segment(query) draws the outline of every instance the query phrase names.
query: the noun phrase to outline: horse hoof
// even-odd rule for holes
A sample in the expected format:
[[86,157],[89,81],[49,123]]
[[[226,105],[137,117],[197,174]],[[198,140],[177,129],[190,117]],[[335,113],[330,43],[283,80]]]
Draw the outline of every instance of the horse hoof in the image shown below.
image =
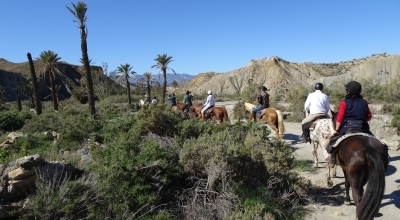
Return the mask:
[[336,175],[332,175],[332,178],[336,178]]
[[346,205],[350,205],[352,204],[348,201],[345,201],[344,204]]
[[333,186],[333,182],[330,180],[328,180],[327,183],[328,187],[332,187]]
[[318,164],[314,164],[313,166],[314,168],[318,168]]

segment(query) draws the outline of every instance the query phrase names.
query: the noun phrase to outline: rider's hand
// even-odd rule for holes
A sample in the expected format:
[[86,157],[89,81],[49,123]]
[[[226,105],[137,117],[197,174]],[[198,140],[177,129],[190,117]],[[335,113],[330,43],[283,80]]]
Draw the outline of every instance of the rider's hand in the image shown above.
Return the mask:
[[337,136],[338,135],[338,131],[336,129],[332,135],[333,136]]

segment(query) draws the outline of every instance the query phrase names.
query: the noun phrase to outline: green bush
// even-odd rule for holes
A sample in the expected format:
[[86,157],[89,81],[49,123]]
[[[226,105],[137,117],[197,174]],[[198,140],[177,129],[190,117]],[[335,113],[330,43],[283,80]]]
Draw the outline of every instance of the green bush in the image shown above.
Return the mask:
[[30,114],[26,112],[6,111],[4,112],[0,112],[0,130],[9,131],[14,131],[20,129],[24,126],[26,120],[32,117],[31,116]]

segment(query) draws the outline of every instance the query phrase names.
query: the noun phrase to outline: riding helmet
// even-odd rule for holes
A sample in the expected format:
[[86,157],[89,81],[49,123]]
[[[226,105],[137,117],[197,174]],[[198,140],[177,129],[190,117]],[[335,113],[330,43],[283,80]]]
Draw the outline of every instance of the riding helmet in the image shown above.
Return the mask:
[[321,83],[316,83],[315,85],[315,89],[318,90],[323,90],[323,84]]
[[362,88],[360,83],[356,81],[350,81],[349,83],[345,85],[346,91],[351,95],[359,95],[361,92]]
[[259,88],[263,91],[267,91],[267,88],[264,86],[262,86]]
[[211,95],[212,93],[212,91],[210,90],[208,90],[208,94]]

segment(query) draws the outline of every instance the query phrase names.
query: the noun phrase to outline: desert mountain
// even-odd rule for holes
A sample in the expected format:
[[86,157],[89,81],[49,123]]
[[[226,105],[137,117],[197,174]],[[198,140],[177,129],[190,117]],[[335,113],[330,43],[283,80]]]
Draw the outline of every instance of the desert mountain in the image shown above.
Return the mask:
[[175,93],[184,93],[184,91],[189,90],[197,94],[204,94],[207,90],[211,90],[216,94],[231,94],[241,92],[252,84],[261,85],[265,85],[268,89],[270,94],[283,94],[291,88],[300,85],[306,86],[311,85],[318,81],[323,83],[329,87],[337,83],[343,84],[351,80],[366,80],[371,79],[377,83],[382,84],[387,84],[393,79],[400,78],[400,55],[389,55],[385,53],[373,55],[369,57],[336,63],[323,63],[319,64],[308,62],[300,63],[290,62],[278,57],[265,58],[257,60],[253,60],[246,66],[238,69],[223,73],[213,73],[215,72],[202,73],[198,75],[178,89]]
[[[13,63],[1,58],[0,59],[0,88],[3,89],[3,95],[8,101],[12,101],[16,100],[15,90],[16,88],[23,99],[27,98],[23,91],[24,87],[28,85],[30,80],[30,70],[28,62],[18,63]],[[73,89],[80,86],[84,81],[84,70],[82,66],[78,66],[65,63],[59,63],[57,66],[61,74],[55,74],[55,84],[60,86],[58,94],[60,100],[67,99],[71,97]],[[38,60],[34,60],[35,71],[39,81],[40,93],[41,100],[51,100],[50,91],[50,85],[48,77],[48,74],[42,75],[44,71],[44,64]],[[91,66],[93,79],[106,80],[110,80],[102,73],[103,71],[101,67]]]
[[[168,73],[166,74],[167,80],[167,84],[171,84],[174,80],[175,81],[179,84],[177,85],[181,85],[191,80],[195,76],[184,73],[175,73],[177,74],[172,73]],[[156,74],[152,77],[154,81],[159,83],[162,84],[164,79],[163,78],[162,74]],[[136,75],[135,79],[130,81],[132,82],[130,83],[135,83],[140,79],[145,78],[145,76],[143,75]]]

